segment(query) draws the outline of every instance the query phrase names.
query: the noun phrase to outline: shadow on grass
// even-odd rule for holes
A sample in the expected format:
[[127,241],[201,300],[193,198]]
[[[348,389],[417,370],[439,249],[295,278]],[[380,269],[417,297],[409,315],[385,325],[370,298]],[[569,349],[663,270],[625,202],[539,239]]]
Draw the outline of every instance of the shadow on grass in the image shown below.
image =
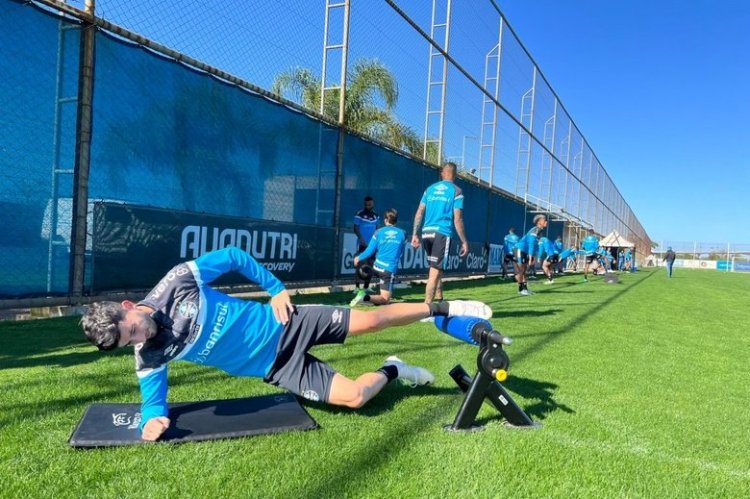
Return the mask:
[[[42,319],[31,321],[12,322],[0,324],[0,370],[43,366],[66,367],[83,364],[95,361],[103,356],[121,356],[133,353],[126,350],[104,353],[100,352],[87,341],[79,325],[79,319],[74,316],[64,318]],[[86,348],[87,351],[81,351],[81,347]]]
[[537,310],[511,311],[499,311],[493,313],[493,318],[513,318],[530,316],[534,317],[543,316],[555,315],[564,310],[562,309],[550,309],[541,311]]
[[47,354],[36,352],[27,357],[8,357],[4,356],[0,357],[0,370],[6,369],[38,367],[42,366],[47,367],[70,367],[84,364],[96,361],[105,356],[110,357],[114,357],[133,356],[132,352],[127,349],[121,349],[110,352],[101,352],[90,346],[93,350],[84,352],[76,351],[63,352],[52,354]]
[[530,405],[524,408],[525,412],[533,418],[544,419],[548,414],[557,410],[561,410],[567,413],[574,413],[575,411],[566,405],[557,403],[553,398],[554,392],[559,386],[555,384],[547,381],[540,381],[511,375],[503,384],[510,391],[516,393],[528,400],[537,400]]
[[607,298],[596,306],[592,307],[590,312],[585,310],[581,312],[578,316],[554,330],[541,333],[534,333],[527,335],[523,337],[540,336],[541,339],[512,356],[512,361],[516,362],[542,349],[549,343],[573,330],[577,326],[584,323],[589,320],[611,303],[622,296],[622,295],[631,291],[656,274],[650,273],[640,280],[633,283],[626,287],[617,290]]
[[455,388],[447,387],[423,386],[414,388],[395,382],[391,382],[381,392],[361,408],[355,409],[339,406],[330,405],[319,402],[314,402],[299,398],[302,405],[306,407],[316,409],[334,415],[355,413],[358,415],[366,417],[375,417],[385,413],[391,412],[397,403],[403,399],[414,396],[424,397],[426,396],[443,397],[447,395],[458,395],[460,392]]
[[[59,392],[50,391],[49,398],[42,398],[34,397],[33,401],[14,404],[3,404],[3,410],[0,414],[0,426],[5,426],[13,422],[48,418],[50,414],[64,412],[75,408],[79,409],[81,415],[89,404],[99,402],[110,402],[114,399],[130,398],[129,402],[137,404],[140,400],[140,394],[137,381],[131,376],[124,374],[90,374],[82,375],[75,375],[76,385],[83,387],[98,386],[94,392],[64,396],[60,396]],[[174,386],[178,385],[182,386],[210,381],[216,381],[228,375],[216,370],[206,370],[198,372],[184,372],[174,375],[170,375],[170,384]],[[71,420],[71,424],[75,423],[76,421]],[[69,387],[66,391],[72,391]],[[255,382],[260,383],[256,378]]]

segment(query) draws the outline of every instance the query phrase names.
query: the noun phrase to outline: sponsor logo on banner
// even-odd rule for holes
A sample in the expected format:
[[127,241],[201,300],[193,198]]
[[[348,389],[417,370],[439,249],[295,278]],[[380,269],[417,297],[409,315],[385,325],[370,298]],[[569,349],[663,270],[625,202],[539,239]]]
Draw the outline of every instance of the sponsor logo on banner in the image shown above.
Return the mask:
[[733,270],[736,272],[750,272],[750,262],[747,262],[735,261],[733,266]]
[[358,249],[358,239],[356,235],[352,233],[344,233],[342,241],[342,257],[340,273],[343,275],[353,275],[355,272],[355,267],[353,261]]
[[502,270],[502,264],[503,246],[501,245],[491,243],[490,245],[488,267],[488,273],[500,273]]
[[415,273],[420,274],[425,272],[428,267],[427,259],[424,250],[421,245],[416,249],[411,246],[410,242],[407,242],[400,260],[399,268],[403,269],[404,273]]
[[233,246],[240,248],[255,258],[271,272],[290,272],[294,269],[298,245],[298,234],[289,232],[227,228],[192,225],[188,225],[182,229],[180,251],[180,258],[194,259],[211,251]]

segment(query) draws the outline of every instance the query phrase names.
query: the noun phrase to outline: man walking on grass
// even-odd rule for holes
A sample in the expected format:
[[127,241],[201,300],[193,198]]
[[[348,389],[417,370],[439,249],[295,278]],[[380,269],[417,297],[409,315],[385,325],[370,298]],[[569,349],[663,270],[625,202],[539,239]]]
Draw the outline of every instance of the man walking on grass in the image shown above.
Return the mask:
[[425,295],[425,303],[442,300],[442,274],[446,264],[454,225],[461,242],[459,256],[464,257],[468,252],[468,243],[464,232],[463,213],[463,205],[464,197],[461,189],[454,183],[457,170],[456,163],[449,162],[444,164],[441,170],[441,181],[431,185],[425,190],[414,218],[413,232],[411,244],[415,249],[419,247],[420,241],[419,233],[421,227],[421,241],[426,254],[429,267],[429,272]]

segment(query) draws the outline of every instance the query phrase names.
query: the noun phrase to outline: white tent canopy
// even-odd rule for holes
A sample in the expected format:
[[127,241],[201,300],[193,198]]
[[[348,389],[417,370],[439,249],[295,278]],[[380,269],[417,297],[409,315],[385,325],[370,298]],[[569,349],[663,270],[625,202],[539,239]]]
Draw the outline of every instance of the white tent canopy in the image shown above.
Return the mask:
[[616,231],[612,231],[610,234],[600,241],[600,246],[607,247],[629,248],[633,248],[634,244],[630,242],[623,237]]

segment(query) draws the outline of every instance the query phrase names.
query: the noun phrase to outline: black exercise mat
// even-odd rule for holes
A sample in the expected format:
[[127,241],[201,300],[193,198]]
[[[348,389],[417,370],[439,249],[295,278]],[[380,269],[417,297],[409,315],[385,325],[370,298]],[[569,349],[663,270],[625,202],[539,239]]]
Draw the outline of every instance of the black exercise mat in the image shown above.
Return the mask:
[[[314,429],[318,426],[292,394],[278,394],[248,398],[170,404],[169,415],[171,423],[169,428],[158,441],[174,443],[253,436],[282,432]],[[119,446],[147,443],[141,440],[138,425],[140,421],[140,404],[102,404],[90,405],[68,440],[72,447],[81,448]]]

